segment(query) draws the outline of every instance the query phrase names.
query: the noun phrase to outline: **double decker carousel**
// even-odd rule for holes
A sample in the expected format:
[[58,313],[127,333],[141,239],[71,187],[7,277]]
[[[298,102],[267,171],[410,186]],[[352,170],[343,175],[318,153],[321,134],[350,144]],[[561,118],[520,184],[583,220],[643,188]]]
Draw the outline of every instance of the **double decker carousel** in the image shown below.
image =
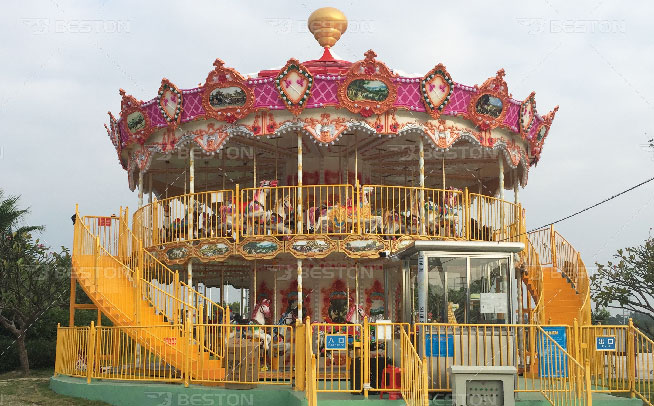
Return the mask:
[[[406,76],[386,66],[371,49],[356,63],[335,59],[330,51],[347,28],[347,20],[337,9],[320,9],[310,16],[309,28],[325,53],[318,59],[303,62],[290,58],[281,69],[267,69],[247,77],[217,58],[201,87],[182,89],[170,80],[163,78],[156,97],[144,103],[123,91],[119,118],[111,116],[107,131],[132,190],[138,188],[140,206],[132,216],[132,232],[157,259],[178,272],[188,285],[210,293],[222,304],[241,300],[240,316],[268,324],[293,324],[296,318],[338,323],[355,322],[363,317],[401,322],[453,321],[463,323],[510,323],[521,319],[524,300],[516,298],[522,289],[514,274],[514,255],[523,249],[524,214],[518,199],[520,187],[526,187],[530,167],[537,163],[557,109],[543,115],[537,112],[534,92],[516,100],[509,92],[502,69],[479,85],[461,85],[440,62],[421,77]],[[513,190],[511,202],[505,199],[505,190]]]

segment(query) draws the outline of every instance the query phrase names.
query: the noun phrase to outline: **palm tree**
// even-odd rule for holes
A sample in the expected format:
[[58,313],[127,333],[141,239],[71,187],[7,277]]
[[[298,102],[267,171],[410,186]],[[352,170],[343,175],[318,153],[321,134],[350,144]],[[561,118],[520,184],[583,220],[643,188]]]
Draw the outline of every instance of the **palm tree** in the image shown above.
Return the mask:
[[23,235],[30,232],[43,230],[43,226],[24,226],[16,228],[20,223],[24,216],[29,213],[29,209],[18,209],[19,196],[9,196],[4,199],[4,192],[0,189],[0,236],[4,237],[9,234]]

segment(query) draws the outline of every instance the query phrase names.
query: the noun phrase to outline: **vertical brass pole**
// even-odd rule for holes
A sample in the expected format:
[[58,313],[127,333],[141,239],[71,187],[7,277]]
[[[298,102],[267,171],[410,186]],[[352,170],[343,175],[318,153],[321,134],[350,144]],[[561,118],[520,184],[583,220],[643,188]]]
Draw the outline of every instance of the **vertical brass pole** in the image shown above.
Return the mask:
[[425,224],[426,220],[425,211],[425,178],[424,155],[424,146],[423,137],[419,135],[419,175],[420,197],[420,207],[419,211],[420,217],[420,234],[423,235],[426,233],[426,229]]

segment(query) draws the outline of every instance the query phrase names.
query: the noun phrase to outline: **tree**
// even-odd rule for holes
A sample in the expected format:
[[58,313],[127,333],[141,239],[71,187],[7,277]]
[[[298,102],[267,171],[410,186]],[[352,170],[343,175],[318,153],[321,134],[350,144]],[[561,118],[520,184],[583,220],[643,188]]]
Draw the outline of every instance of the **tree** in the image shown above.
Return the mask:
[[605,265],[597,263],[597,271],[591,278],[591,292],[597,308],[605,308],[624,309],[638,316],[634,321],[636,326],[651,336],[654,336],[654,239],[647,239],[643,245],[618,250],[613,257],[616,261],[610,261]]
[[[25,342],[28,329],[36,323],[39,318],[52,308],[60,306],[68,299],[69,280],[71,260],[68,250],[62,247],[60,252],[51,252],[37,239],[33,238],[32,233],[43,228],[39,226],[18,226],[28,211],[17,207],[19,197],[10,197],[0,201],[0,326],[7,330],[16,338],[21,368],[24,373],[29,373],[29,362]],[[0,200],[4,196],[0,190]]]
[[611,315],[610,313],[606,308],[602,307],[603,308],[598,307],[593,311],[591,313],[591,323],[594,324],[605,325],[609,324],[609,319],[610,321]]

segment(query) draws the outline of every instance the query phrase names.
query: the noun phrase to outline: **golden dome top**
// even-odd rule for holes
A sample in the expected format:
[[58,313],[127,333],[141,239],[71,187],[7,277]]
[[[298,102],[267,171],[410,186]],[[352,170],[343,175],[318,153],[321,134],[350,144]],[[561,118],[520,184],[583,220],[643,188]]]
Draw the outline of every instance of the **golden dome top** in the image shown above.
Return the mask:
[[329,48],[336,44],[342,34],[346,32],[347,28],[347,19],[341,11],[332,7],[326,7],[315,10],[308,19],[308,26],[309,30],[322,47]]

